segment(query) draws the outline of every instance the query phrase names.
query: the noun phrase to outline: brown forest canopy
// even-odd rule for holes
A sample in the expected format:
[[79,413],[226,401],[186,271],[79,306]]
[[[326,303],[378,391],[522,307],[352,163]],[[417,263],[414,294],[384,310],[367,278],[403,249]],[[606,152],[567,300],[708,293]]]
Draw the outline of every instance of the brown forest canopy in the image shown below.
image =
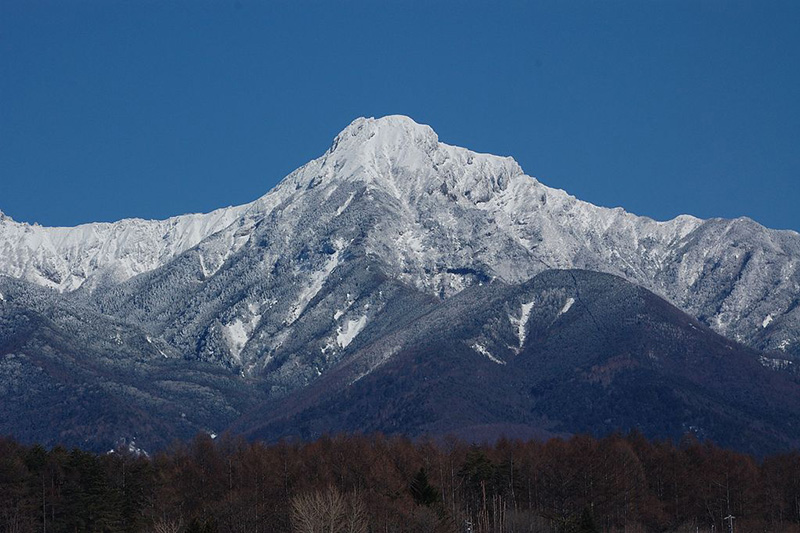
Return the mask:
[[356,435],[325,437],[313,442],[266,445],[225,437],[213,440],[205,434],[151,458],[120,451],[99,456],[82,450],[21,445],[12,439],[0,439],[0,532],[76,532],[80,531],[182,533],[316,531],[378,532],[463,531],[483,532],[694,531],[727,531],[726,516],[734,515],[736,531],[773,531],[800,532],[800,453],[794,452],[758,460],[686,437],[680,444],[648,441],[638,434],[597,439],[585,436],[541,442],[500,440],[494,445],[475,446],[453,438],[442,442]]

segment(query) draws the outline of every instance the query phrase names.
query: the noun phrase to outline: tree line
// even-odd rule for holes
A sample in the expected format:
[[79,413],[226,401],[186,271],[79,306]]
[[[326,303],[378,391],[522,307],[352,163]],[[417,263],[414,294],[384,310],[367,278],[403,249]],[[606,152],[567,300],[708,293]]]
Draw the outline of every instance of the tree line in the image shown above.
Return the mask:
[[680,442],[650,441],[636,433],[599,438],[583,436],[539,442],[502,439],[491,445],[475,445],[453,438],[434,441],[372,435],[325,436],[313,442],[250,443],[236,437],[199,435],[189,443],[177,443],[150,458],[120,449],[106,454],[21,444],[10,438],[0,438],[0,533],[135,532],[172,533],[367,532],[586,532],[745,531],[800,532],[800,454],[796,451],[759,459],[687,437]]

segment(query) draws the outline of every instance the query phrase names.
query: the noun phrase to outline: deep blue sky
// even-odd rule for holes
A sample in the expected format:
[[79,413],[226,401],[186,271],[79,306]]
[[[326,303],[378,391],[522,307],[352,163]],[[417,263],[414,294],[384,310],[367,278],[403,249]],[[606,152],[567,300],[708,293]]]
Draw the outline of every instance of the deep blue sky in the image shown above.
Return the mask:
[[686,212],[699,216],[749,216],[770,227],[800,229],[800,1],[576,1],[530,2],[296,1],[0,0],[0,209],[18,220],[57,226],[127,217],[159,218],[248,202],[267,192],[287,173],[325,151],[335,135],[355,117],[402,113],[433,127],[444,142],[516,158],[528,174],[588,201],[662,219]]

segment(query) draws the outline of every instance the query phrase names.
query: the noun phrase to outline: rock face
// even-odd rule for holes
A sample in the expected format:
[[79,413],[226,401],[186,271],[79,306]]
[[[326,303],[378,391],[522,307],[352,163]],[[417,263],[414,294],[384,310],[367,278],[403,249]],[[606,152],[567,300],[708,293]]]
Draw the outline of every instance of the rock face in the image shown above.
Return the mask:
[[[376,369],[408,352],[386,341],[394,335],[415,335],[425,314],[454,304],[476,291],[522,286],[536,275],[555,270],[575,269],[612,274],[655,293],[714,331],[749,347],[735,346],[742,358],[791,375],[800,352],[800,235],[794,232],[769,230],[747,219],[705,221],[684,215],[666,223],[588,204],[526,176],[513,159],[482,154],[440,143],[433,130],[406,117],[392,116],[378,119],[358,119],[339,134],[325,154],[286,177],[274,190],[248,205],[160,221],[125,220],[114,224],[93,224],[71,228],[41,228],[0,217],[0,275],[0,310],[9,314],[2,295],[27,283],[52,288],[56,292],[27,290],[29,305],[45,315],[55,302],[94,318],[122,323],[161,348],[159,357],[189,369],[196,364],[257,387],[270,406],[290,395],[310,393],[329,377],[357,367],[362,378],[373,371],[369,364],[355,365],[367,347],[387,346],[383,352],[370,352]],[[515,328],[519,353],[525,350],[524,317],[537,309],[533,302],[502,328]],[[229,414],[214,418],[215,427],[229,423],[246,407],[233,402]],[[476,340],[467,350],[506,361],[486,344]],[[97,355],[110,359],[138,358],[138,352],[113,353],[101,348]],[[469,316],[455,316],[441,328],[458,332]],[[579,430],[566,422],[557,431]],[[701,360],[709,354],[688,350]],[[9,345],[8,337],[0,338],[0,347]],[[106,324],[95,335],[107,335]]]

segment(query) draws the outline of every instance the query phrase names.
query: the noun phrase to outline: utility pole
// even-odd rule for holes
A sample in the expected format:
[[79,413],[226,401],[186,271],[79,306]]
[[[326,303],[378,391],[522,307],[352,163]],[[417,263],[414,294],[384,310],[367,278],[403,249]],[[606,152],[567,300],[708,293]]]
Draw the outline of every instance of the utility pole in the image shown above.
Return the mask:
[[730,514],[723,519],[728,521],[728,533],[734,533],[733,519],[734,521],[735,517],[731,514]]
[[43,469],[42,474],[42,497],[43,529],[43,533],[47,533],[46,506],[46,494],[45,490],[46,490],[44,470]]
[[727,504],[728,516],[723,519],[728,521],[728,533],[734,533],[733,523],[734,517],[731,512],[730,499],[730,484],[727,472],[726,473],[726,502]]

